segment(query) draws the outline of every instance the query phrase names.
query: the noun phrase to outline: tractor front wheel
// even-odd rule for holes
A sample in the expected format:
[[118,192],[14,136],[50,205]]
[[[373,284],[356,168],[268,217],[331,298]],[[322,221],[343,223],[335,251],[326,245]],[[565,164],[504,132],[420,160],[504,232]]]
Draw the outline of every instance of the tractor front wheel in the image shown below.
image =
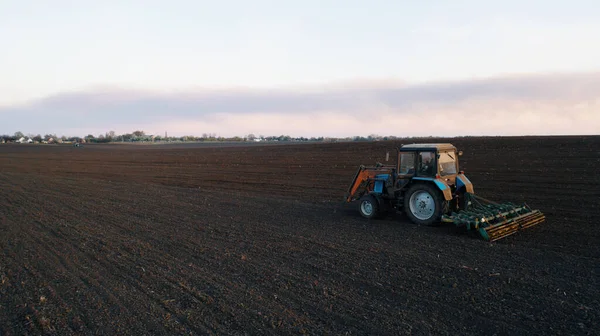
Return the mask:
[[366,218],[370,219],[378,217],[380,213],[380,209],[378,200],[374,196],[369,194],[362,197],[359,202],[358,208],[361,215]]
[[404,210],[411,221],[416,224],[422,225],[435,226],[440,225],[441,221],[441,217],[447,205],[447,203],[438,189],[431,185],[422,183],[418,183],[410,187],[407,191],[404,198]]

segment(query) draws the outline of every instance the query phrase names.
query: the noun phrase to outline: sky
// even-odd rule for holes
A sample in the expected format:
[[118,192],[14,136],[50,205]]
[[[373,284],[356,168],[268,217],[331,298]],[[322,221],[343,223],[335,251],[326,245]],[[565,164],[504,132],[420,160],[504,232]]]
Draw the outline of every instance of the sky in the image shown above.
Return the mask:
[[123,133],[142,128],[148,133],[177,135],[211,133],[227,136],[251,134],[306,136],[346,136],[374,134],[403,136],[442,135],[598,134],[600,129],[600,19],[600,1],[542,1],[403,1],[307,0],[300,1],[100,0],[0,0],[0,133],[50,133],[68,135],[100,134],[110,130]]

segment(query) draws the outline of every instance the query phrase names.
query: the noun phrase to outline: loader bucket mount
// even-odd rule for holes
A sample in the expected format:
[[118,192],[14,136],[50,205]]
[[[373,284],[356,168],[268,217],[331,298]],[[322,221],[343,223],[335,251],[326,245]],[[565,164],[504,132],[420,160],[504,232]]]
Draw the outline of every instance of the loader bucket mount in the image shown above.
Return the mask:
[[517,205],[509,202],[505,203],[496,203],[478,196],[472,193],[465,193],[465,209],[454,212],[442,216],[442,222],[449,222],[454,224],[458,227],[466,227],[467,230],[478,230],[483,239],[490,242],[495,241],[513,234],[519,231],[541,223],[545,221],[545,215],[538,210],[533,210],[526,204]]

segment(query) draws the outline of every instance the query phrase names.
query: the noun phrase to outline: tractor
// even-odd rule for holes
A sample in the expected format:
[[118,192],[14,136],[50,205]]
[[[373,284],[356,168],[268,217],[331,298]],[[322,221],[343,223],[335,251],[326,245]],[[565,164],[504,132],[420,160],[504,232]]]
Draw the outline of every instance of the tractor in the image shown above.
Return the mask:
[[393,209],[403,212],[414,223],[420,225],[436,226],[445,223],[452,223],[457,226],[469,230],[477,230],[485,241],[494,241],[543,222],[546,217],[538,210],[534,210],[525,204],[504,203],[500,204],[475,195],[473,184],[459,168],[459,157],[463,153],[450,143],[421,143],[404,145],[397,149],[397,162],[394,166],[379,163],[371,167],[360,165],[345,196],[345,202],[358,201],[358,211],[364,217],[370,219],[380,218]]

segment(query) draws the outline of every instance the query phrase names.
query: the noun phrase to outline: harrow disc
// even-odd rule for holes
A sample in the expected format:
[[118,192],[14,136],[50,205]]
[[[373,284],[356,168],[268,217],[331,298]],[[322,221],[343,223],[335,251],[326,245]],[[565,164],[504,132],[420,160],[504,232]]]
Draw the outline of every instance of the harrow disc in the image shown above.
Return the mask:
[[538,210],[534,210],[525,204],[521,205],[517,205],[509,202],[500,204],[485,199],[470,193],[466,193],[465,196],[466,205],[465,209],[458,212],[453,212],[449,215],[444,215],[441,221],[452,223],[459,227],[466,227],[467,230],[478,230],[483,239],[487,241],[495,241],[515,233],[519,231],[541,223],[545,220],[545,216]]
[[533,211],[505,221],[486,227],[480,227],[479,232],[484,239],[491,242],[503,238],[519,231],[541,223],[545,220],[545,216],[538,210],[533,210]]

